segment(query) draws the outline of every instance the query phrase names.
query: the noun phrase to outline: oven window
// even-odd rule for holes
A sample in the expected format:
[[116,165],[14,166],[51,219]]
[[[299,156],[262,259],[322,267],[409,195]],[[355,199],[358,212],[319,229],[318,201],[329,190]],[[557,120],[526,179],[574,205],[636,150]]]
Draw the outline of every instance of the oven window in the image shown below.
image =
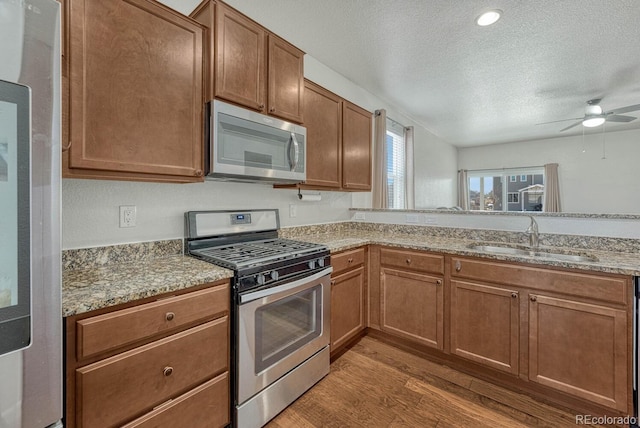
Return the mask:
[[322,327],[322,295],[322,289],[320,284],[312,288],[261,307],[257,309],[255,314],[256,348],[256,354],[255,369],[257,374],[305,345],[314,339],[320,336]]

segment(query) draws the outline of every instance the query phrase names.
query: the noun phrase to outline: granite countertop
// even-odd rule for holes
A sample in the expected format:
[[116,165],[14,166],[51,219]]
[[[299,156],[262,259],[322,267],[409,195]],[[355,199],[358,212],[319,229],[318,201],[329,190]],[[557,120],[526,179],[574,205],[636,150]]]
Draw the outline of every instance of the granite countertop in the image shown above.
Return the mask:
[[[75,315],[94,310],[233,277],[232,271],[180,254],[181,240],[68,251],[63,276],[63,317]],[[408,232],[400,228],[385,230],[367,230],[341,229],[340,225],[329,224],[324,226],[300,227],[281,231],[283,237],[327,245],[332,253],[372,244],[438,252],[456,255],[480,257],[489,259],[633,276],[640,276],[640,261],[636,246],[609,247],[605,244],[594,248],[604,248],[609,250],[591,249],[580,250],[580,241],[567,241],[566,247],[556,246],[539,248],[561,253],[594,256],[597,261],[565,261],[526,255],[497,254],[470,248],[471,245],[489,244],[495,238],[495,245],[511,245],[501,234],[483,235],[465,239],[447,231],[442,237]],[[99,265],[106,260],[108,264]]]
[[187,288],[232,277],[232,271],[186,256],[174,255],[154,259],[108,265],[103,267],[95,267],[83,269],[67,270],[63,271],[62,305],[63,316],[66,317],[131,301]]
[[[487,244],[491,242],[450,238],[387,233],[354,231],[352,232],[330,233],[302,236],[295,238],[305,241],[319,243],[327,245],[332,253],[338,252],[369,244],[373,244],[439,252],[457,255],[480,257],[490,259],[535,264],[540,265],[636,276],[640,275],[640,258],[636,253],[590,250],[579,250],[571,248],[551,247],[540,246],[541,250],[555,251],[561,253],[587,255],[595,257],[598,261],[563,261],[533,256],[496,254],[468,248],[470,245]],[[495,243],[495,245],[505,245],[505,243]]]

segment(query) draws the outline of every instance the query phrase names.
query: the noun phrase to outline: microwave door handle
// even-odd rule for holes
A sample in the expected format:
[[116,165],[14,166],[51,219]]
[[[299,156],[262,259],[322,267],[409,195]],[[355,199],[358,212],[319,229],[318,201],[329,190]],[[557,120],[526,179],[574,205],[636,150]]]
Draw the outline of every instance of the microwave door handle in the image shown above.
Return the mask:
[[291,172],[295,170],[298,164],[299,160],[299,144],[295,135],[295,133],[291,132],[291,137],[290,142],[293,142],[294,154],[293,158],[290,163],[291,168]]

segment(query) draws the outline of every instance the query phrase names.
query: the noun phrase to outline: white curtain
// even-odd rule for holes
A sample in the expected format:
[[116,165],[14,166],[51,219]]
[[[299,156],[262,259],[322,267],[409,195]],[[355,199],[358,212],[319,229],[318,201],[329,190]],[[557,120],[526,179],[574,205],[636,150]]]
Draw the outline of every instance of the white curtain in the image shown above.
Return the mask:
[[414,173],[414,126],[405,127],[404,133],[406,164],[405,174],[406,180],[405,197],[406,209],[415,209],[415,196]]
[[469,210],[469,202],[468,197],[469,193],[468,182],[468,170],[458,170],[458,206],[464,210]]
[[544,203],[543,208],[545,212],[561,212],[560,192],[559,188],[558,167],[558,163],[553,163],[549,164],[544,164],[544,170],[545,176]]
[[374,173],[372,187],[372,208],[377,209],[384,209],[388,208],[387,195],[386,142],[386,111],[382,109],[375,111],[374,132]]

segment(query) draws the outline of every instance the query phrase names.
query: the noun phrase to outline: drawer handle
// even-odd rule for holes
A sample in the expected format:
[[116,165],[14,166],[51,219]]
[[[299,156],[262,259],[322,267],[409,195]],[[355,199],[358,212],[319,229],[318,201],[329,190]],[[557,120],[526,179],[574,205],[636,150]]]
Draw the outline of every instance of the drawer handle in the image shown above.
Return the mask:
[[406,258],[406,263],[409,264],[411,264],[411,260],[409,257],[407,260]]
[[442,285],[442,281],[443,280],[440,279],[436,280],[436,285]]
[[456,261],[455,266],[455,270],[456,272],[460,272],[461,270],[461,263],[460,261]]
[[349,258],[348,261],[348,263],[353,263],[353,258]]
[[511,295],[512,298],[516,298],[518,297],[518,293],[514,292],[512,292]]
[[259,104],[258,107],[261,111],[262,110],[265,108],[265,104]]
[[533,302],[536,302],[537,301],[537,297],[535,295],[531,295],[533,296],[530,296],[530,300]]
[[170,366],[168,366],[164,368],[163,373],[164,376],[167,377],[171,376],[173,372],[173,368]]
[[166,321],[170,321],[174,320],[175,316],[175,313],[171,312],[167,312],[165,316]]

